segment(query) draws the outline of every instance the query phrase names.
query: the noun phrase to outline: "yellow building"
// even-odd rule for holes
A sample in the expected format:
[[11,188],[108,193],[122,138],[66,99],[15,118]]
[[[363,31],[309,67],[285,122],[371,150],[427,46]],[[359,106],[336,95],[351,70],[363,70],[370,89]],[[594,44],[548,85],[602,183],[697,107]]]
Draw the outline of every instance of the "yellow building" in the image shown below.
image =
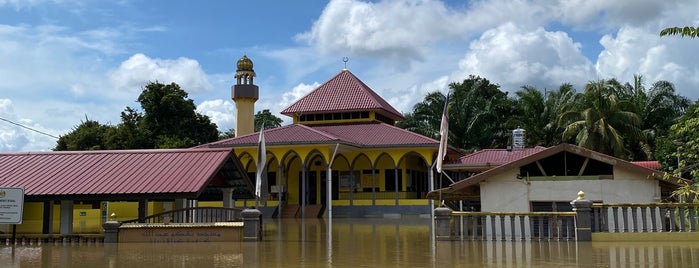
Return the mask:
[[[400,113],[347,69],[343,69],[339,73],[299,100],[283,110],[282,114],[293,118],[292,124],[264,131],[266,150],[265,166],[267,182],[264,188],[271,195],[263,197],[263,201],[275,201],[266,210],[266,214],[288,217],[321,217],[326,212],[334,217],[352,217],[373,215],[430,214],[430,208],[426,194],[430,189],[431,174],[430,169],[436,157],[439,141],[394,126],[396,121],[405,119]],[[202,147],[232,147],[247,170],[250,178],[255,178],[260,132],[202,145]],[[233,97],[239,110],[236,114],[237,121],[250,120],[253,114],[241,114],[242,110],[250,111],[248,102],[239,103],[237,94],[242,94],[240,78],[233,90]],[[237,77],[252,76],[252,62],[245,55],[238,63]],[[237,198],[252,198],[251,194]],[[258,89],[251,84],[246,87]],[[449,154],[459,154],[453,150]]]

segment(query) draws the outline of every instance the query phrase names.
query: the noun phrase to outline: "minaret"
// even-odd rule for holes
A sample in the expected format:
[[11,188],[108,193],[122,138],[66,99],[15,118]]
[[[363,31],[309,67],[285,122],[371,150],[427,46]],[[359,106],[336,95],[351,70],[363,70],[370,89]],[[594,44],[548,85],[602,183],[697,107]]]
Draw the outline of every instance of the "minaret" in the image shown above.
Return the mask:
[[253,79],[256,75],[253,69],[253,62],[245,55],[237,61],[237,70],[235,76],[236,80],[236,84],[231,87],[231,97],[236,105],[236,125],[235,127],[236,137],[252,133],[254,132],[254,104],[258,98],[259,94],[259,87],[253,84]]

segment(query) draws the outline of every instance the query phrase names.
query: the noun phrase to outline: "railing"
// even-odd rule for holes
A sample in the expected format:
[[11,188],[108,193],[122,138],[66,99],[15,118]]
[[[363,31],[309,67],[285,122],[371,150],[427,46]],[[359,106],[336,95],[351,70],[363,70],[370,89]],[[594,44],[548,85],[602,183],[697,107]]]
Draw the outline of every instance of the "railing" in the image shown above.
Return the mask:
[[651,204],[592,204],[592,232],[608,232],[612,233],[631,232],[696,232],[699,219],[699,203],[655,203]]
[[185,208],[163,212],[149,216],[143,219],[136,219],[124,221],[121,223],[134,223],[138,222],[143,223],[207,223],[220,222],[241,221],[241,215],[242,209],[238,208],[206,207],[194,207],[190,208]]
[[[396,199],[396,191],[379,191],[373,192],[369,191],[367,192],[355,192],[351,193],[352,199],[357,200],[371,200],[375,195],[377,199]],[[415,199],[419,196],[414,192],[404,192],[400,191],[402,192],[398,192],[398,199]],[[339,200],[350,200],[350,192],[339,192]]]
[[451,212],[451,223],[452,237],[455,239],[470,240],[500,240],[504,241],[527,240],[575,240],[575,212],[525,212],[521,213],[499,212]]

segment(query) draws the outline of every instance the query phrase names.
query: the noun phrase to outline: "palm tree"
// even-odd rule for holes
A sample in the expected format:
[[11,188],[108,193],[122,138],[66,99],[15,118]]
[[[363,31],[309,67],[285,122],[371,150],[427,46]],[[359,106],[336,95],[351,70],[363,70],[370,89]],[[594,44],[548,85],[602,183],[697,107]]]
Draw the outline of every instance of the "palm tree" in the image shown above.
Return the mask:
[[654,140],[660,136],[666,136],[667,132],[671,125],[675,123],[689,105],[689,100],[686,98],[677,94],[672,83],[665,81],[658,81],[654,83],[650,89],[646,89],[643,84],[643,77],[637,74],[634,78],[634,85],[627,83],[621,87],[617,93],[621,99],[627,100],[628,107],[623,109],[636,113],[641,118],[641,124],[640,128],[643,136],[641,140],[627,140],[627,146],[631,152],[633,160],[649,160],[654,159],[653,153],[655,146]]
[[545,90],[543,94],[538,89],[528,86],[523,86],[520,91],[515,93],[518,98],[516,101],[516,112],[514,116],[516,124],[527,131],[526,139],[529,146],[553,146],[561,142],[561,138],[564,128],[557,124],[557,119],[563,112],[565,108],[575,101],[576,92],[571,84],[562,84],[556,91],[549,91]]
[[403,115],[406,119],[397,123],[396,126],[422,135],[436,139],[439,139],[439,132],[444,103],[446,100],[446,96],[439,91],[435,91],[427,94],[422,102],[417,103],[413,108],[413,112]]
[[641,124],[639,116],[633,112],[623,109],[629,106],[628,101],[620,98],[617,93],[621,86],[615,79],[607,80],[592,81],[587,84],[578,102],[560,116],[559,123],[567,125],[563,133],[563,140],[573,140],[580,146],[606,154],[626,159],[628,155],[625,149],[625,137],[632,140],[642,140],[640,128]]

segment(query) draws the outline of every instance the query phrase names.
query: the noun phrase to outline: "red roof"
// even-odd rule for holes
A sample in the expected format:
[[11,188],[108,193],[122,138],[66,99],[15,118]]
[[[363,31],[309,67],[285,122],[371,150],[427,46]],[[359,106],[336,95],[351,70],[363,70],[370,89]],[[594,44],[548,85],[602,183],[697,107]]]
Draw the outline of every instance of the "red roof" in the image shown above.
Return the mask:
[[[313,125],[309,126],[300,124],[294,124],[272,129],[265,130],[265,140],[267,145],[312,144],[335,143],[341,143],[358,147],[380,147],[403,146],[437,146],[439,141],[384,123],[355,123],[353,124],[329,125]],[[214,147],[234,146],[236,145],[249,146],[258,144],[259,132],[198,146],[199,148],[207,146]]]
[[143,198],[147,196],[152,198],[176,195],[180,198],[194,198],[198,195],[225,164],[232,162],[239,171],[243,169],[230,148],[206,148],[200,149],[141,150],[49,152],[23,153],[10,153],[0,154],[0,187],[24,187],[26,196],[35,199],[47,199],[59,196],[69,196],[90,199],[84,195],[102,195],[103,200],[121,198],[125,200]]
[[657,161],[634,161],[630,163],[632,163],[649,169],[660,170],[661,166],[661,164]]
[[497,166],[514,161],[519,159],[544,150],[546,149],[546,147],[539,146],[532,148],[508,149],[486,149],[461,157],[454,163],[449,163],[449,166],[453,167],[453,169],[467,169],[477,171],[482,171]]
[[344,70],[323,84],[282,111],[281,113],[288,116],[292,116],[295,114],[306,114],[349,111],[375,111],[394,120],[404,120],[402,114],[396,110],[387,102],[372,90],[348,70]]

